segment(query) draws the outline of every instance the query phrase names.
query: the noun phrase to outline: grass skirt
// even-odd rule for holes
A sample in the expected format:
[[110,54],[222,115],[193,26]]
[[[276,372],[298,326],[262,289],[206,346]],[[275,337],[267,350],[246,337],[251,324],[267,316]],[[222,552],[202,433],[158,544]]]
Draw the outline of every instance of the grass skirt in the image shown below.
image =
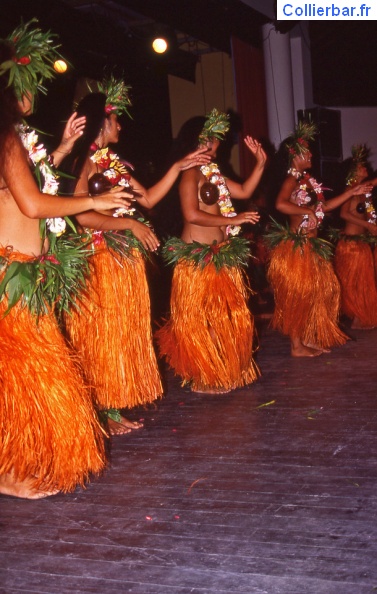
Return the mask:
[[80,356],[86,379],[93,389],[93,396],[100,409],[119,408],[130,408],[152,402],[162,394],[162,387],[152,339],[149,288],[147,283],[144,259],[137,250],[133,250],[130,258],[123,257],[107,248],[105,242],[102,240],[91,260],[91,274],[86,294],[81,296],[79,304],[80,310],[66,316],[65,320],[68,337],[73,347]]
[[[77,485],[83,485],[91,473],[99,473],[104,467],[104,438],[88,392],[69,352],[52,314],[39,317],[38,324],[27,308],[21,308],[17,305],[3,318],[7,305],[5,298],[0,304],[0,384],[1,388],[0,411],[0,446],[1,450],[0,475],[12,471],[18,480],[35,477],[32,487],[50,490],[56,489],[66,492],[74,490]],[[24,261],[31,258],[14,253],[11,259]]]
[[268,278],[274,292],[275,309],[271,324],[273,328],[277,329],[292,338],[299,338],[303,344],[315,345],[321,349],[344,344],[348,338],[338,327],[338,320],[340,304],[340,286],[331,263],[316,253],[309,241],[295,248],[292,240],[284,240],[272,250],[268,274]]
[[171,299],[171,318],[156,334],[161,354],[166,356],[168,363],[183,380],[191,383],[192,390],[228,390],[249,384],[256,380],[261,373],[253,359],[254,321],[247,306],[247,288],[241,271],[237,266],[230,267],[224,266],[218,272],[212,263],[202,268],[189,261],[180,260],[174,270]]
[[335,270],[341,285],[341,311],[352,320],[357,317],[361,325],[367,328],[377,326],[377,293],[373,253],[370,245],[362,240],[356,240],[341,239],[338,243],[336,249],[334,262]]

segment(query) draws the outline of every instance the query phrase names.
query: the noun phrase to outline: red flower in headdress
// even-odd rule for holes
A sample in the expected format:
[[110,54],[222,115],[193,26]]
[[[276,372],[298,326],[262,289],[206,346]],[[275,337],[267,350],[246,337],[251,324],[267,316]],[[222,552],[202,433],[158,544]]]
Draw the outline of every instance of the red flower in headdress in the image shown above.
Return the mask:
[[17,60],[17,64],[23,65],[27,65],[31,63],[31,58],[27,56],[25,56],[18,59]]

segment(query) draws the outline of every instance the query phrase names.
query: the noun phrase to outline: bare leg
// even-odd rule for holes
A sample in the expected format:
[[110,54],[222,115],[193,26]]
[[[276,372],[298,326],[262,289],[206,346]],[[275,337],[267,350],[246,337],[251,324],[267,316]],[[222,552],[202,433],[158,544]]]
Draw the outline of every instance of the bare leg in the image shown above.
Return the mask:
[[291,355],[294,357],[315,357],[321,355],[323,352],[323,350],[312,347],[306,346],[302,343],[300,339],[291,337]]
[[10,472],[11,473],[4,474],[0,476],[0,494],[28,499],[41,499],[58,493],[58,490],[50,491],[45,491],[42,489],[36,489],[33,485],[35,478],[30,477],[22,481],[15,478],[14,473]]

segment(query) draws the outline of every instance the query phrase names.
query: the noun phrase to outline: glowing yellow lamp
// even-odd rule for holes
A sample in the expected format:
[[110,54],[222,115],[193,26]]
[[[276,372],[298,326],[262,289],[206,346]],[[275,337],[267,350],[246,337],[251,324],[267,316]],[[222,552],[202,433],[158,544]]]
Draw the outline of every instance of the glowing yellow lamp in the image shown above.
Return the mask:
[[67,71],[67,63],[63,60],[60,59],[55,61],[53,66],[55,71],[61,74]]
[[155,38],[152,44],[153,50],[157,53],[161,54],[165,52],[166,51],[168,46],[167,41],[163,38]]

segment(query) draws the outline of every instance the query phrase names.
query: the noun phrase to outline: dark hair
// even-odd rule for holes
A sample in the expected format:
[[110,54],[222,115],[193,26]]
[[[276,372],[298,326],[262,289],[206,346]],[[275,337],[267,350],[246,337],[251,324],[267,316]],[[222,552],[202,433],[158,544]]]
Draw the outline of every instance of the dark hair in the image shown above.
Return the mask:
[[200,134],[203,128],[206,118],[203,116],[195,116],[186,121],[182,126],[172,146],[172,149],[169,156],[169,165],[172,164],[181,159],[189,153],[195,151],[198,147]]
[[99,134],[105,120],[108,116],[105,112],[106,95],[102,93],[92,93],[87,95],[81,100],[76,109],[78,116],[86,116],[86,122],[83,135],[77,140],[71,154],[64,160],[62,169],[66,172],[75,177],[75,182],[66,184],[72,189],[65,193],[73,193],[72,185],[75,186],[90,152],[90,148]]
[[[7,69],[4,74],[0,76],[0,155],[3,155],[4,148],[9,132],[13,129],[14,125],[20,121],[22,117],[22,112],[12,86],[9,83],[9,72]],[[11,60],[14,56],[14,50],[10,43],[4,40],[0,40],[0,65],[4,62]]]

